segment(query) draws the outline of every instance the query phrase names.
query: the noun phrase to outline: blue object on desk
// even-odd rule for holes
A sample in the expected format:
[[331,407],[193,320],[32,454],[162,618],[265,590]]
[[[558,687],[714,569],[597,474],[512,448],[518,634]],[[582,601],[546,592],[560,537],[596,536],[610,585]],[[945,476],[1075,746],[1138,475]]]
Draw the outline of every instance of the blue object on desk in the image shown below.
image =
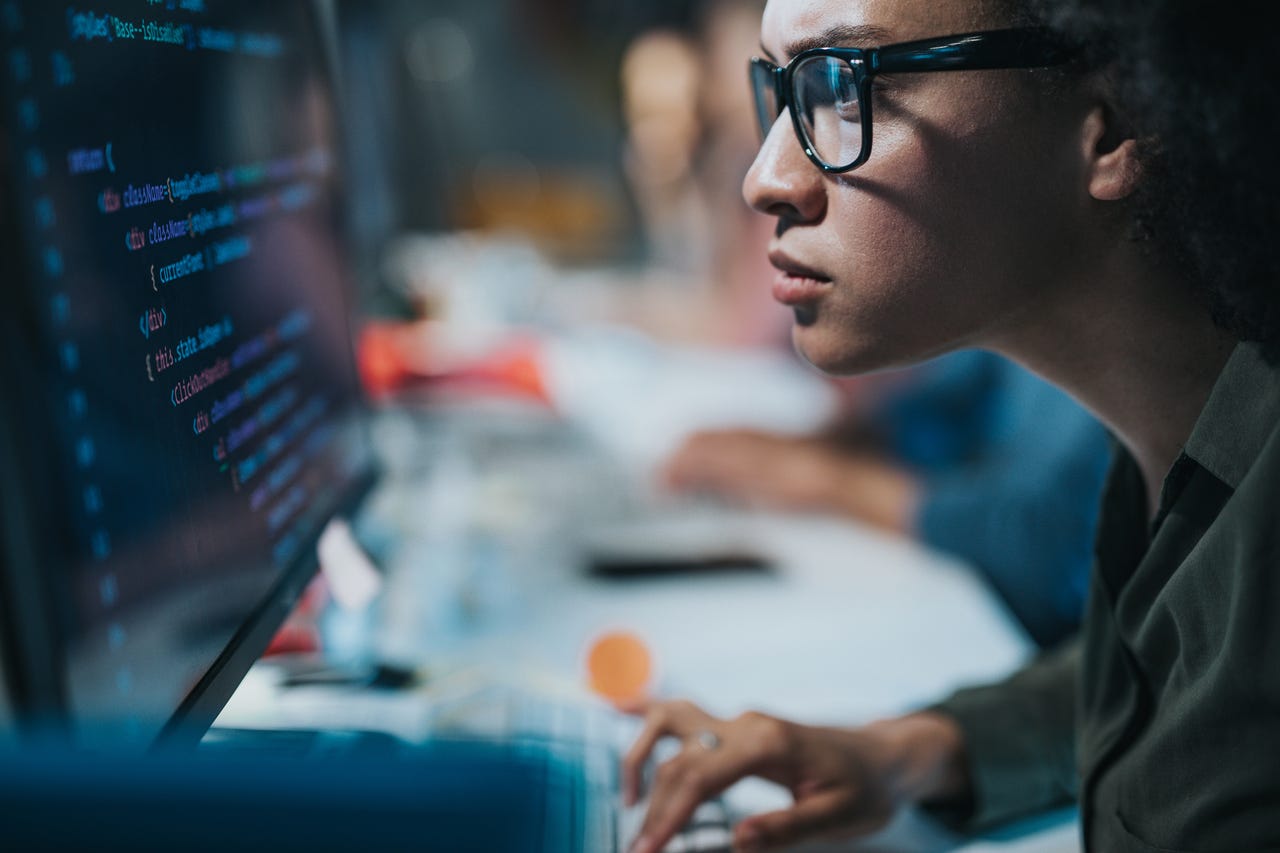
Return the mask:
[[547,751],[524,745],[451,741],[398,750],[379,740],[372,750],[351,749],[303,757],[265,732],[259,747],[142,755],[87,754],[64,747],[25,748],[0,755],[0,825],[7,850],[237,850],[407,849],[475,853],[511,851],[588,853],[583,849],[585,796],[581,768]]

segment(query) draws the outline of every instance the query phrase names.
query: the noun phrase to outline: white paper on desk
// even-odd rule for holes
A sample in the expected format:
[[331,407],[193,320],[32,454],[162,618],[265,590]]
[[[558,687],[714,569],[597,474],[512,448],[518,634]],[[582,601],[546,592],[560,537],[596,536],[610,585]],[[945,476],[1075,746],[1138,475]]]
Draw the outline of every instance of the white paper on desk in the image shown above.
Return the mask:
[[370,604],[381,589],[381,576],[355,539],[348,522],[341,519],[335,519],[327,525],[319,539],[317,547],[320,569],[328,583],[335,601],[348,611],[360,611]]
[[557,409],[623,460],[643,471],[650,470],[675,449],[686,436],[701,429],[753,428],[791,434],[810,433],[827,423],[836,413],[838,401],[833,385],[790,353],[765,349],[734,350],[660,344],[633,330],[600,326],[547,339],[544,359],[548,385]]

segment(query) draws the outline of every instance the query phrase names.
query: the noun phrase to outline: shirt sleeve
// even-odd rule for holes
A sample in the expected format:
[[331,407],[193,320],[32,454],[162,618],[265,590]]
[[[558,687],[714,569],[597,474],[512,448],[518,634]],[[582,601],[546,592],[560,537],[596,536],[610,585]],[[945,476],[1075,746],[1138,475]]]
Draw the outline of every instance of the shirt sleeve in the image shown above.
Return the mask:
[[929,709],[952,717],[963,731],[972,783],[972,809],[959,823],[962,829],[977,830],[1071,802],[1077,796],[1078,782],[1075,760],[1075,702],[1081,642],[1077,637],[1041,657],[1005,681],[994,685],[963,689]]

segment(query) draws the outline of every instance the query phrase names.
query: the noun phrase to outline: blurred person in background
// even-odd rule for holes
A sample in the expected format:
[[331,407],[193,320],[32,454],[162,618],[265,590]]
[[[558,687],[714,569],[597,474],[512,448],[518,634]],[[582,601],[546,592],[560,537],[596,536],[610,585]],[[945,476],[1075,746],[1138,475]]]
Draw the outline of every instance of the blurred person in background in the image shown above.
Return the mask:
[[966,561],[979,570],[1038,646],[1052,647],[1074,634],[1083,619],[1098,511],[1112,447],[1104,426],[1066,394],[1001,356],[973,349],[956,353],[864,388],[855,383],[839,418],[822,435],[792,436],[753,430],[708,431],[692,435],[667,462],[661,480],[674,491],[710,494],[735,504],[781,511],[806,511],[840,515],[893,534],[908,536]]
[[[845,403],[842,415],[823,435],[800,437],[745,430],[694,434],[671,459],[660,479],[673,490],[707,493],[733,503],[778,510],[836,513],[914,539],[973,563],[1038,645],[1052,646],[1075,632],[1083,615],[1095,522],[1111,446],[1103,427],[1070,397],[999,355],[974,351],[945,356],[929,364],[867,377],[832,380]],[[646,32],[633,41],[624,58],[622,80],[628,138],[627,171],[643,212],[654,265],[689,272],[698,300],[659,290],[650,300],[679,315],[669,322],[716,345],[791,348],[789,315],[769,297],[775,273],[765,254],[775,221],[742,202],[741,183],[757,151],[754,109],[740,76],[758,45],[762,0],[703,0],[691,34],[663,28]]]
[[660,339],[732,347],[782,347],[790,337],[787,318],[767,296],[772,273],[765,252],[773,221],[741,202],[740,184],[754,156],[754,129],[749,95],[738,81],[756,43],[763,0],[704,0],[696,5],[691,28],[658,27],[641,32],[626,46],[621,65],[620,84],[624,131],[624,171],[637,207],[646,254],[646,277],[641,287],[620,299],[620,318]]
[[709,240],[706,203],[693,179],[694,158],[702,131],[697,92],[702,67],[694,41],[680,30],[661,28],[644,32],[630,43],[623,58],[621,74],[622,106],[627,133],[622,165],[635,199],[650,264],[677,271],[700,272],[705,268]]

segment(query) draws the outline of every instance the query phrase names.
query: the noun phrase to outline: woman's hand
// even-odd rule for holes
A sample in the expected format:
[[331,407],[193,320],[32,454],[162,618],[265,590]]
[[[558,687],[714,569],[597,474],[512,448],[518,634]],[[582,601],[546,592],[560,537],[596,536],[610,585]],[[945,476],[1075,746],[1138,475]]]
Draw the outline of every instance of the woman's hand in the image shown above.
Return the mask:
[[795,799],[792,808],[746,818],[734,830],[735,850],[759,852],[814,839],[843,839],[881,830],[904,803],[959,798],[968,790],[960,730],[949,718],[928,712],[851,730],[803,726],[758,713],[748,713],[730,721],[716,718],[687,702],[666,702],[628,709],[645,717],[645,726],[623,762],[622,789],[627,806],[638,801],[641,772],[657,742],[664,737],[680,738],[684,745],[679,754],[658,768],[649,796],[648,811],[631,853],[657,853],[690,819],[698,806],[746,776],[759,776],[788,788]]
[[662,473],[666,485],[678,491],[706,491],[740,504],[779,509],[828,509],[834,504],[838,483],[835,470],[841,458],[836,451],[818,439],[783,435],[745,429],[701,432],[690,436],[668,461]]
[[743,429],[695,433],[669,459],[660,475],[665,485],[675,491],[711,493],[735,504],[777,510],[834,512],[895,533],[910,533],[922,489],[915,476],[899,465],[863,452],[850,451],[818,436],[797,437]]

